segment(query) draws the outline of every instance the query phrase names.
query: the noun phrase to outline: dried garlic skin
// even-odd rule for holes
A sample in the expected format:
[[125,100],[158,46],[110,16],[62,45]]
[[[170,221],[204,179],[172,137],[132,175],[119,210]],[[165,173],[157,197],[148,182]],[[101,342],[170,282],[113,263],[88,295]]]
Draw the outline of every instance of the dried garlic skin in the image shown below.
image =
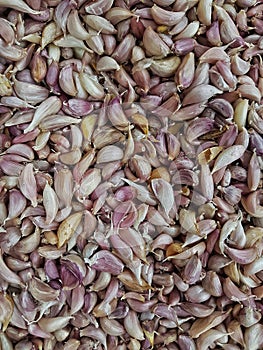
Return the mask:
[[0,318],[1,324],[0,347],[8,350],[24,348],[79,350],[88,348],[109,349],[209,349],[218,345],[226,349],[258,349],[262,347],[262,319],[261,315],[263,211],[262,199],[263,109],[262,20],[263,6],[255,0],[240,0],[224,3],[207,0],[194,1],[176,0],[98,0],[94,1],[72,0],[15,0],[11,5],[5,0],[0,0],[0,240]]

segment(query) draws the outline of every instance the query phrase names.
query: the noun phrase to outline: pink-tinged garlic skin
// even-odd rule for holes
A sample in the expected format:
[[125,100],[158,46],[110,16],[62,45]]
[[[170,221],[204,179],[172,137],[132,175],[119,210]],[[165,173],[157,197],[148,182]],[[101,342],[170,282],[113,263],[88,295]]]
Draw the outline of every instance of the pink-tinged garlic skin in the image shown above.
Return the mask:
[[5,0],[0,0],[0,298],[0,348],[7,349],[81,350],[91,348],[103,350],[147,349],[174,350],[203,350],[213,348],[258,350],[262,348],[262,285],[263,193],[262,189],[263,121],[262,4],[254,0],[221,1],[149,0],[62,0],[15,0],[10,4]]

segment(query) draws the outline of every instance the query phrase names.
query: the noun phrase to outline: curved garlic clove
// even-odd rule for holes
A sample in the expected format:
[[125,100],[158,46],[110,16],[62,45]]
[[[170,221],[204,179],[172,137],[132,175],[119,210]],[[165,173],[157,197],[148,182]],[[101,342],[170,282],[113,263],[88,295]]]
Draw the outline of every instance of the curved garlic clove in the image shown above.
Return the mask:
[[205,0],[200,0],[197,7],[197,15],[200,22],[206,26],[210,26],[211,25],[212,13],[212,0],[207,1]]
[[138,319],[135,311],[130,310],[127,315],[124,319],[124,325],[125,329],[130,336],[138,340],[143,340],[145,339],[144,334]]
[[55,22],[51,21],[45,26],[42,32],[41,41],[41,49],[43,50],[46,46],[54,41],[58,35],[58,30],[57,26]]
[[120,68],[119,64],[111,57],[109,56],[102,56],[104,57],[100,58],[96,65],[96,69],[99,71],[106,71],[119,70]]
[[239,86],[237,90],[241,97],[244,97],[257,102],[259,103],[261,99],[261,94],[259,90],[256,86],[245,84],[243,84]]
[[191,38],[195,36],[199,29],[200,23],[199,21],[194,21],[190,23],[189,23],[186,28],[181,31],[178,35],[176,35],[175,39],[177,40],[182,39]]
[[189,331],[189,335],[194,338],[197,338],[201,335],[208,331],[212,328],[215,327],[225,320],[228,316],[231,310],[227,312],[216,311],[211,315],[209,316],[205,319],[199,319],[194,322],[191,327]]
[[66,218],[60,225],[57,232],[58,240],[58,248],[61,248],[72,236],[76,230],[81,221],[82,217],[82,213],[80,212],[76,212],[78,213],[75,213]]
[[15,248],[18,251],[16,252],[27,254],[32,253],[38,246],[40,242],[40,232],[39,228],[36,227],[35,232],[30,235],[26,237],[21,239],[16,245]]
[[121,323],[116,320],[107,318],[108,317],[104,317],[100,318],[100,323],[101,327],[105,333],[110,335],[113,336],[120,336],[124,334],[125,332],[125,330],[121,324]]
[[94,254],[90,260],[90,266],[95,269],[95,270],[100,271],[108,272],[114,275],[119,275],[123,270],[124,266],[121,260],[114,255],[110,252],[106,250],[102,250],[95,254]]
[[85,90],[93,97],[98,99],[102,99],[105,95],[104,89],[102,85],[97,81],[97,79],[89,74],[82,72],[79,74],[80,80],[80,81]]
[[151,6],[151,14],[155,22],[160,25],[173,26],[177,24],[178,24],[185,14],[184,12],[178,12],[180,11],[174,12],[168,11],[154,4],[152,8]]
[[73,317],[71,316],[56,316],[58,317],[43,318],[45,317],[41,318],[38,322],[39,327],[46,332],[50,332],[51,333],[56,331],[65,327]]
[[113,4],[113,0],[110,0],[106,2],[104,0],[100,0],[95,3],[90,3],[85,6],[85,11],[88,13],[95,15],[101,15],[106,12],[108,12],[112,6]]
[[245,210],[252,216],[258,218],[262,218],[263,216],[263,205],[262,207],[259,203],[259,199],[262,195],[262,190],[258,190],[253,192],[246,197],[242,197],[241,200],[241,202]]
[[[107,12],[105,16],[107,20],[109,20],[114,26],[120,22],[125,21],[125,20],[130,18],[130,17],[134,16],[133,12],[124,7],[120,7],[116,6],[111,8]],[[112,0],[108,1],[111,2]]]
[[9,7],[18,11],[28,13],[33,15],[37,15],[41,13],[40,11],[36,11],[30,8],[24,1],[20,0],[16,0],[15,3],[9,4],[8,1],[4,0],[1,0],[0,2],[0,6],[3,7]]
[[202,84],[197,86],[190,90],[184,98],[182,104],[183,102],[183,106],[185,106],[191,104],[204,102],[211,98],[212,97],[217,94],[221,94],[223,92],[222,91],[211,85],[206,84]]
[[73,9],[70,13],[67,20],[67,27],[69,34],[70,34],[74,37],[81,40],[85,40],[89,38],[90,34],[86,31],[81,22],[77,10]]
[[147,53],[151,56],[161,57],[165,57],[170,53],[170,49],[169,48],[156,32],[155,32],[149,25],[144,32],[143,39],[143,43]]
[[114,34],[116,33],[116,29],[115,28],[106,18],[98,16],[99,15],[87,15],[83,16],[83,19],[86,24],[95,30],[100,32],[104,34]]
[[98,340],[104,346],[105,350],[107,350],[108,349],[107,344],[106,335],[103,330],[95,327],[96,326],[90,325],[80,330],[80,337],[88,337],[92,339]]
[[181,61],[180,58],[176,56],[172,56],[172,57],[165,58],[158,60],[152,60],[151,63],[150,68],[152,72],[158,76],[163,77],[169,77],[173,75],[176,71]]

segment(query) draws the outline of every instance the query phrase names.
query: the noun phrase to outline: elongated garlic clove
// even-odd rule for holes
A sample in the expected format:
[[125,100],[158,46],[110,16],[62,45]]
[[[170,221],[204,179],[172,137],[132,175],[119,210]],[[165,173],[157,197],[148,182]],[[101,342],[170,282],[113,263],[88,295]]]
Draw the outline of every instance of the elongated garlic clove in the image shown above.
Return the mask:
[[146,29],[143,36],[143,42],[147,53],[152,56],[160,57],[165,57],[170,53],[170,49],[169,48],[156,32],[149,26]]

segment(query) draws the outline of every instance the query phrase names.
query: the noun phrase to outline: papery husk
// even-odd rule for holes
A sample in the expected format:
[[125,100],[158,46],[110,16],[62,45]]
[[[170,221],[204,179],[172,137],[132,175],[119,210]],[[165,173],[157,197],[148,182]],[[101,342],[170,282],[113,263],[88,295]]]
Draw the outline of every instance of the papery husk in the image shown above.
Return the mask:
[[214,311],[214,313],[206,318],[207,319],[199,319],[194,322],[189,331],[189,335],[194,338],[198,338],[200,335],[214,327],[215,327],[220,324],[227,318],[231,311],[231,309],[226,312]]
[[82,217],[82,212],[78,212],[71,215],[61,223],[59,227],[57,232],[58,240],[58,248],[61,248],[72,236],[75,232],[77,228],[81,221]]
[[10,80],[4,74],[0,74],[0,85],[1,83],[0,92],[0,96],[11,96],[13,92],[12,86]]
[[167,247],[166,252],[166,257],[173,256],[179,253],[182,253],[183,252],[183,248],[182,243],[178,243],[180,242],[176,243],[173,243]]
[[180,253],[167,257],[167,259],[184,260],[189,258],[195,254],[199,255],[198,256],[202,255],[205,250],[205,243],[203,242],[201,242],[192,247],[184,250]]
[[245,247],[247,248],[250,247],[257,246],[260,241],[261,243],[261,241],[263,237],[263,228],[261,227],[256,227],[250,226],[252,227],[247,228],[245,234],[246,232],[246,243]]
[[224,269],[225,274],[235,283],[240,284],[240,272],[236,262],[232,261],[231,262],[231,263],[225,266]]
[[7,294],[3,292],[1,292],[0,295],[0,301],[1,299],[0,308],[1,310],[0,315],[0,321],[2,324],[2,331],[5,332],[8,326],[12,316],[14,308],[14,303],[12,297]]
[[142,283],[140,285],[132,273],[127,270],[124,270],[124,271],[116,277],[124,284],[127,289],[136,292],[142,292],[147,291],[152,289],[152,287],[142,279]]
[[109,316],[116,308],[117,306],[117,300],[115,299],[110,302],[107,302],[103,301],[99,304],[95,306],[92,312],[93,315],[98,318],[103,317]]
[[196,219],[196,213],[192,210],[181,209],[179,215],[179,222],[183,229],[190,233],[194,234],[198,234],[198,231]]
[[242,346],[244,347],[244,336],[243,329],[241,329],[241,327],[240,323],[236,320],[231,320],[228,325],[227,328],[227,330],[230,334],[230,338],[231,338],[236,342]]
[[211,347],[215,341],[218,340],[223,337],[226,333],[215,329],[211,329],[202,334],[201,335],[197,340],[197,350],[206,350],[210,349],[210,345]]

